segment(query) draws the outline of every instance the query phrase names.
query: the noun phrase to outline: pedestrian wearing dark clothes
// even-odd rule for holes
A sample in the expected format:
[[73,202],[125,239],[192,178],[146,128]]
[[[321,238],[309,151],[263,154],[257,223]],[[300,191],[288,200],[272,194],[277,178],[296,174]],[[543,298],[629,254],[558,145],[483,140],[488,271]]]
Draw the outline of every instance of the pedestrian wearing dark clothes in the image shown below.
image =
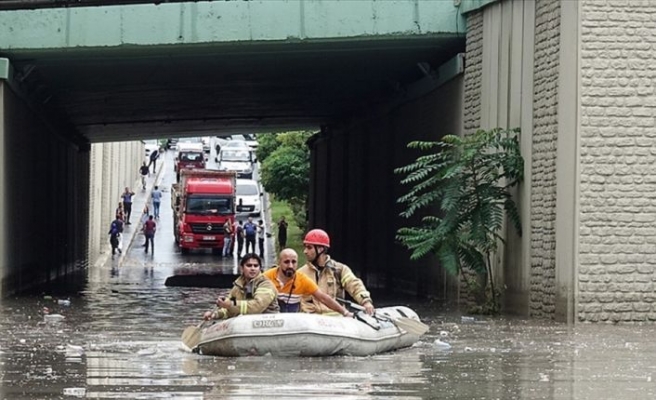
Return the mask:
[[131,213],[132,209],[132,198],[135,194],[135,193],[131,191],[129,187],[125,187],[125,190],[121,196],[123,203],[123,207],[125,215],[125,219],[126,225],[131,225],[130,220]]
[[238,258],[241,258],[244,244],[244,232],[243,221],[239,219],[236,229],[236,237],[237,245]]
[[141,179],[142,190],[146,190],[147,182],[147,178],[149,175],[149,169],[145,162],[142,163],[144,164],[140,167],[139,171]]
[[159,151],[156,149],[151,152],[149,157],[150,159],[148,166],[149,169],[152,164],[153,167],[153,173],[157,172],[156,171],[156,162],[159,156]]
[[287,231],[288,225],[286,221],[285,220],[285,216],[282,216],[279,222],[278,223],[278,239],[279,247],[281,250],[286,248],[287,242]]
[[246,248],[245,249],[246,253],[256,253],[255,245],[257,226],[253,221],[252,217],[248,217],[248,221],[244,225],[244,232],[245,236]]
[[108,233],[110,236],[110,242],[112,249],[112,258],[115,254],[116,250],[122,253],[121,249],[118,247],[119,245],[120,236],[123,231],[123,221],[117,217],[110,225],[110,229]]
[[156,229],[156,223],[152,215],[150,215],[147,221],[144,223],[143,230],[146,241],[145,252],[148,253],[149,243],[151,248],[151,253],[155,254],[154,253],[154,236]]
[[265,233],[265,229],[264,225],[263,220],[260,219],[258,222],[257,229],[257,238],[260,258],[264,259],[264,249]]

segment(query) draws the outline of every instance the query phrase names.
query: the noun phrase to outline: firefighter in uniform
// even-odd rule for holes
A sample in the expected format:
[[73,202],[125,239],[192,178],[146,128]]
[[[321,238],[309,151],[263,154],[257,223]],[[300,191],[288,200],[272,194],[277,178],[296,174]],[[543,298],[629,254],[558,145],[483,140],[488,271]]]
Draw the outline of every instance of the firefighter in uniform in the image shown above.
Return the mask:
[[241,276],[233,283],[233,287],[229,293],[228,298],[219,297],[216,303],[218,307],[215,311],[207,311],[204,315],[204,320],[217,319],[225,319],[247,314],[279,313],[279,306],[277,300],[277,291],[272,282],[261,273],[261,260],[257,254],[250,253],[243,256],[240,261]]
[[[330,240],[328,234],[320,229],[314,229],[307,233],[304,239],[304,253],[308,262],[296,272],[306,275],[316,283],[323,292],[334,298],[344,298],[345,291],[359,304],[363,306],[369,315],[373,315],[374,311],[373,301],[362,280],[356,277],[348,266],[331,259],[327,253],[330,246]],[[308,313],[329,314],[334,312],[311,296],[304,296],[301,303],[301,310]]]

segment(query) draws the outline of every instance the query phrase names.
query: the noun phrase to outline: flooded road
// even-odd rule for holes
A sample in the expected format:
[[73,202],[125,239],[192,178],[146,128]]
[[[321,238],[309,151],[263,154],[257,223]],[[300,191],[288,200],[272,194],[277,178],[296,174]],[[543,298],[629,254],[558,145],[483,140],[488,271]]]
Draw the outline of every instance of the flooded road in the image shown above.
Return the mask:
[[[260,398],[343,399],[656,399],[656,330],[650,326],[581,325],[574,328],[548,322],[475,318],[471,320],[430,305],[419,304],[411,299],[385,299],[374,295],[378,306],[405,304],[416,310],[432,328],[414,347],[390,353],[367,357],[293,358],[260,357],[226,358],[193,355],[181,347],[180,336],[185,326],[197,324],[221,290],[209,288],[167,287],[164,283],[168,277],[194,270],[235,272],[236,260],[219,258],[208,253],[182,256],[173,242],[169,197],[165,194],[162,206],[162,217],[155,241],[155,254],[145,254],[137,236],[127,254],[89,270],[87,282],[81,288],[64,295],[44,294],[7,299],[0,301],[0,399],[62,399],[85,398],[122,399],[256,399]],[[163,188],[170,184],[172,175],[168,171],[161,178]]]
[[[183,351],[179,339],[184,326],[195,323],[217,293],[217,289],[172,288],[162,285],[169,272],[161,266],[147,267],[124,265],[119,277],[106,270],[92,274],[87,289],[70,299],[70,305],[59,305],[56,298],[37,296],[4,300],[0,308],[1,329],[0,354],[1,399],[105,398],[146,399],[311,398],[367,399],[650,399],[656,397],[656,349],[653,327],[629,326],[583,325],[572,329],[558,324],[495,319],[462,322],[459,316],[432,311],[421,305],[403,302],[418,310],[432,329],[413,348],[369,357],[295,358],[256,357],[228,358],[201,356]],[[63,314],[64,320],[44,319],[43,307],[49,307],[51,314]]]

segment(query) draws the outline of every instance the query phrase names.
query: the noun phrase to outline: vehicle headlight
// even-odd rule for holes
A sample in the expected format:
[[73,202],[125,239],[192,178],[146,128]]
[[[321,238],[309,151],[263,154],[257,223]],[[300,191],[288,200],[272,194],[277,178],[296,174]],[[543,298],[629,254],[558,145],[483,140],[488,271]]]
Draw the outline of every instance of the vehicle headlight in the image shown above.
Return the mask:
[[194,240],[194,236],[192,235],[184,235],[184,241],[187,242],[193,242]]

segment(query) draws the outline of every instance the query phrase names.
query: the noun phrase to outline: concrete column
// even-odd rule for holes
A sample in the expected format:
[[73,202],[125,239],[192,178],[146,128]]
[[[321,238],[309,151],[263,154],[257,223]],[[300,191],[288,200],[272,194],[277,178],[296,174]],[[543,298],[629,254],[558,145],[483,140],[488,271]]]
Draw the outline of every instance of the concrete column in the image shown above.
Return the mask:
[[579,12],[580,3],[566,0],[561,0],[560,49],[560,69],[558,87],[558,116],[556,188],[556,224],[555,317],[558,321],[574,323],[576,314],[576,280],[578,260],[579,196],[579,94],[580,90],[579,67],[579,31],[580,27]]

